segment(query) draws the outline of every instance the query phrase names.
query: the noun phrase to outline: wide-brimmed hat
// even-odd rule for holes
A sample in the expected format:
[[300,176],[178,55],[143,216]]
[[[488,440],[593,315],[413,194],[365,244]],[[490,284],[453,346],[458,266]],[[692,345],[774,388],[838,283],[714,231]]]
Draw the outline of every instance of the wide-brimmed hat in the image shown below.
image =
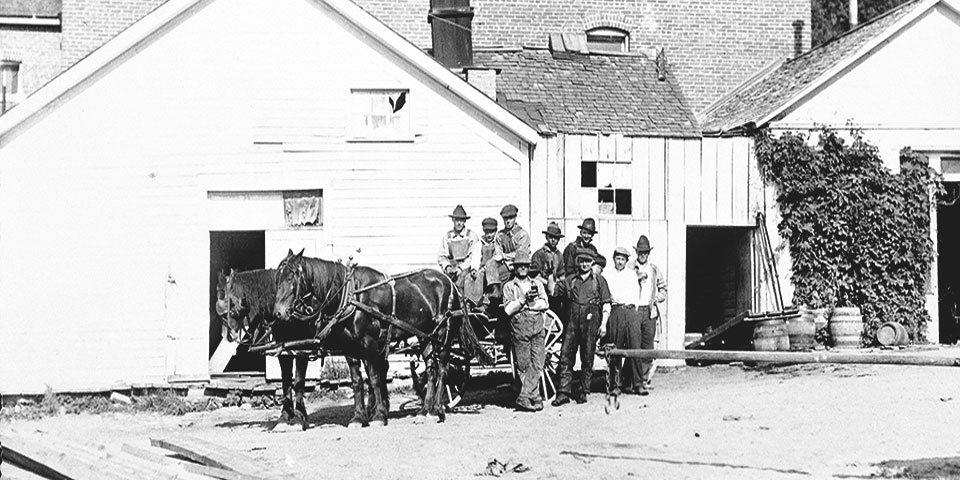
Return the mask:
[[526,266],[530,264],[531,260],[531,255],[529,251],[525,249],[518,251],[514,258],[513,263],[515,265],[522,265]]
[[585,230],[593,234],[597,234],[596,226],[595,222],[593,218],[586,218],[578,228]]
[[594,260],[596,255],[594,251],[590,249],[586,248],[576,248],[575,258],[578,262],[581,257],[586,257],[590,259],[590,260]]
[[652,248],[648,239],[645,235],[641,235],[638,240],[635,249],[639,253],[644,253],[651,252]]
[[464,207],[461,205],[457,205],[452,214],[448,216],[454,219],[463,219],[465,220],[470,218],[466,213]]
[[560,228],[556,222],[550,222],[546,228],[542,233],[555,237],[561,238],[564,237]]
[[517,216],[518,212],[518,208],[514,205],[508,204],[501,209],[500,213],[501,217],[508,218]]
[[496,231],[498,228],[498,222],[495,218],[488,217],[483,220],[481,224],[484,231]]
[[619,255],[623,256],[629,259],[630,255],[630,252],[624,247],[620,246],[616,247],[613,253],[614,258]]

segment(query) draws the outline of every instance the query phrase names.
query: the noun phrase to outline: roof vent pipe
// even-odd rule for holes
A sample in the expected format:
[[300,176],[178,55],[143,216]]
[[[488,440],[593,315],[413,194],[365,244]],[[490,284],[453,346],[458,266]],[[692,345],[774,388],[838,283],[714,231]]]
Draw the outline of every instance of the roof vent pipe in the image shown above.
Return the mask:
[[858,0],[849,0],[849,23],[850,29],[855,28],[858,24],[858,18],[859,14],[858,9]]
[[432,52],[435,59],[448,68],[457,69],[473,65],[472,22],[474,11],[469,0],[430,0],[430,9],[428,15],[428,21],[431,25],[432,37]]

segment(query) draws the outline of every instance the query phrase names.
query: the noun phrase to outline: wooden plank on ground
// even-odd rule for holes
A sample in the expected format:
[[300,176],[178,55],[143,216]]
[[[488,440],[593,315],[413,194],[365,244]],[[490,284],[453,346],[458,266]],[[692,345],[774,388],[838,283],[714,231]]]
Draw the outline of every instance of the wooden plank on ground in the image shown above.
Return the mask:
[[263,477],[250,475],[243,473],[176,459],[150,449],[138,447],[128,444],[124,444],[121,449],[124,452],[133,456],[160,464],[173,465],[179,466],[188,472],[207,476],[223,480],[264,480]]
[[78,455],[52,445],[44,439],[11,431],[5,431],[0,437],[0,442],[3,446],[3,460],[16,466],[37,474],[56,480],[94,480],[98,479],[115,480],[128,480],[126,477],[106,468],[94,460],[82,454]]
[[71,456],[84,459],[97,466],[102,470],[106,470],[123,478],[138,480],[145,478],[159,480],[204,480],[206,476],[189,473],[175,465],[166,465],[145,460],[128,454],[102,444],[87,444],[69,440],[53,434],[44,434],[39,438],[49,447],[58,449]]
[[709,342],[715,339],[737,325],[743,322],[749,313],[749,311],[744,311],[730,320],[720,326],[705,334],[701,338],[696,341],[686,345],[685,348],[690,349],[695,349],[703,347]]
[[288,475],[259,463],[240,452],[230,450],[213,443],[198,438],[186,436],[179,436],[175,437],[150,437],[151,446],[162,448],[179,454],[191,460],[208,466],[241,473],[266,479],[281,478],[288,478]]

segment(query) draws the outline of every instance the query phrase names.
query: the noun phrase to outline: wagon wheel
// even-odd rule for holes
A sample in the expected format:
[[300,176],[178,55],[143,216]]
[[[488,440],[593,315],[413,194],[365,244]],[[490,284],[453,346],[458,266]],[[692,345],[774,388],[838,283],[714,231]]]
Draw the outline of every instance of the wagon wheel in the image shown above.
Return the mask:
[[[447,368],[447,375],[441,400],[448,410],[453,408],[461,402],[467,381],[470,375],[470,363],[461,357],[454,355]],[[410,360],[411,377],[414,390],[422,403],[425,393],[426,379],[426,369],[423,361],[419,359]]]
[[545,401],[552,401],[556,394],[556,388],[554,382],[554,378],[558,375],[563,331],[563,326],[562,322],[554,312],[547,310],[545,317],[545,327],[546,331],[545,340],[545,358],[543,370],[541,376],[541,392]]

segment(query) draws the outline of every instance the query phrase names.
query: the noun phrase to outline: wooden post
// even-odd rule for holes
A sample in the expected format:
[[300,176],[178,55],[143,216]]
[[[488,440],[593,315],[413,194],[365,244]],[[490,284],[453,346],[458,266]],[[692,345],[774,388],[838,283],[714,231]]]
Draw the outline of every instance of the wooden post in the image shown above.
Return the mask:
[[645,359],[654,359],[659,358],[708,361],[743,362],[806,363],[872,364],[916,365],[925,366],[960,366],[960,358],[913,354],[889,353],[858,353],[827,351],[813,352],[751,351],[687,350],[666,350],[612,349],[607,352],[608,355]]

